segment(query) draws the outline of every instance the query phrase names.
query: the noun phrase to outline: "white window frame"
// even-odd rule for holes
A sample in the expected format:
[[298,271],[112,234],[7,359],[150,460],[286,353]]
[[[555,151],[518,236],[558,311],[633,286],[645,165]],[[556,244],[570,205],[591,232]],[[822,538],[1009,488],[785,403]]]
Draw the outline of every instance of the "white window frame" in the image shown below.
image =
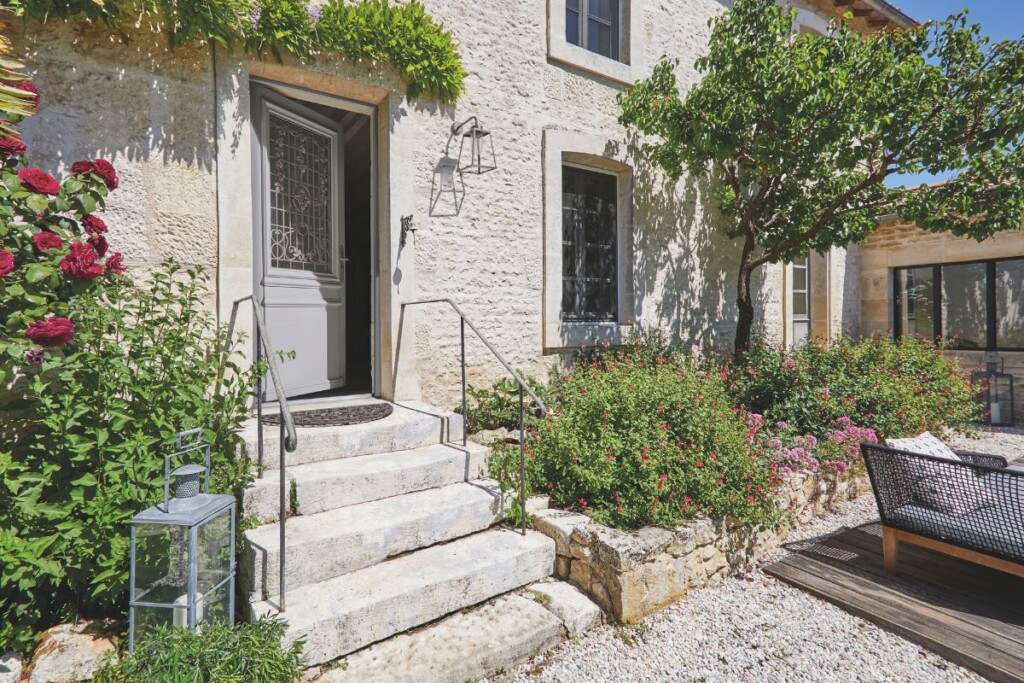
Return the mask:
[[[547,0],[548,22],[548,60],[571,66],[595,75],[631,86],[643,72],[641,61],[643,0],[619,0],[619,42],[618,59],[613,59],[568,42],[566,38],[566,0]],[[581,10],[585,11],[586,3],[581,0]]]
[[[618,344],[627,338],[635,320],[633,278],[633,168],[627,162],[621,145],[613,145],[608,138],[590,134],[550,129],[544,131],[543,157],[544,193],[544,243],[543,338],[546,352],[604,342]],[[566,166],[615,175],[617,179],[617,233],[616,237],[617,277],[617,321],[563,321],[562,316],[563,269],[563,170]]]
[[[800,261],[790,263],[791,283],[789,295],[790,311],[790,331],[791,347],[806,344],[811,338],[812,321],[811,310],[811,259],[809,254]],[[805,313],[797,314],[795,308],[795,295],[799,293],[803,293],[805,301]],[[797,289],[795,270],[804,270],[804,289]],[[798,325],[805,325],[807,331],[803,341],[798,344],[796,329]]]

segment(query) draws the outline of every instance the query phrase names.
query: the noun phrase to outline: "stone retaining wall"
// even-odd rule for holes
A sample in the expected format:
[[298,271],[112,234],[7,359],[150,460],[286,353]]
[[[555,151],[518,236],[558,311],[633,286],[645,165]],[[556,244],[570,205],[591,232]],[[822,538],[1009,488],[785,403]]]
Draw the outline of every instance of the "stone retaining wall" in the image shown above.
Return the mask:
[[680,528],[647,527],[629,532],[606,527],[581,514],[559,510],[548,510],[535,515],[535,526],[556,541],[555,576],[569,581],[594,600],[614,621],[633,622],[651,614],[682,598],[691,590],[715,585],[731,575],[749,571],[766,552],[778,546],[790,531],[839,503],[853,499],[871,490],[863,468],[838,475],[830,473],[801,473],[788,480],[779,504],[790,511],[789,522],[776,529],[752,529],[736,521],[699,518]]

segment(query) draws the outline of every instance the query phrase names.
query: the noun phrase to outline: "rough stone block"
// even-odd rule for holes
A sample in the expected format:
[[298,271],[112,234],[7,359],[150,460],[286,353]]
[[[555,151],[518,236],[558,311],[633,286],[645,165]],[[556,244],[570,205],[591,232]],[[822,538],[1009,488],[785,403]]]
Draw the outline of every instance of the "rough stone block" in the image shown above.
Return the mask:
[[603,613],[600,607],[593,602],[577,589],[567,583],[559,581],[552,581],[533,584],[527,587],[528,591],[534,594],[544,606],[561,620],[569,637],[574,637],[603,623]]
[[112,634],[100,624],[96,622],[81,622],[77,624],[64,624],[49,629],[42,634],[27,671],[28,679],[34,683],[64,683],[90,680],[109,652],[113,651],[116,647]]
[[593,520],[585,515],[561,510],[550,509],[537,513],[534,517],[534,528],[555,540],[557,555],[567,556],[571,555],[570,544],[570,539],[574,530],[578,527],[591,524]]

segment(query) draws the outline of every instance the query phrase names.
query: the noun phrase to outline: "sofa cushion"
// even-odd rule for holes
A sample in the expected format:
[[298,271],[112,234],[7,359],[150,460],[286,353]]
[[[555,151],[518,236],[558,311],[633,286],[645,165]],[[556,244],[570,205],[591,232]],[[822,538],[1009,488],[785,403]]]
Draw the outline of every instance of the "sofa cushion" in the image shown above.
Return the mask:
[[1008,518],[1006,508],[1000,505],[982,508],[967,516],[948,515],[928,507],[912,504],[896,509],[890,521],[894,526],[916,533],[938,538],[952,544],[1024,563],[1024,525],[1012,521],[1012,516]]
[[996,504],[998,499],[994,493],[974,474],[974,470],[968,467],[921,459],[908,459],[902,463],[904,474],[909,480],[911,492],[916,503],[952,516],[963,516],[982,508]]
[[938,438],[926,431],[916,437],[899,439],[889,439],[885,442],[888,447],[909,452],[929,455],[955,461],[961,460],[954,451]]

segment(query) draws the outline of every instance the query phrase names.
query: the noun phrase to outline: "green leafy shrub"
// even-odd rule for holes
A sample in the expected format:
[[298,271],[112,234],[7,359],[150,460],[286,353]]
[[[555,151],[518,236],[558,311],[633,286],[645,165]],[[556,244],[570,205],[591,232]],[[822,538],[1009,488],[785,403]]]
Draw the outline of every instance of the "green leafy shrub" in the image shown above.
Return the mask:
[[[498,380],[489,388],[477,388],[471,385],[467,386],[467,426],[470,433],[499,428],[518,430],[520,420],[519,384],[510,376]],[[546,402],[547,386],[533,377],[523,376],[527,384]],[[526,399],[527,419],[532,416],[532,402],[527,394]]]
[[[774,523],[775,464],[759,449],[743,414],[731,407],[722,375],[700,369],[692,360],[678,356],[649,363],[635,358],[635,349],[598,351],[577,364],[553,386],[553,418],[533,423],[527,440],[528,488],[548,492],[557,506],[577,508],[602,523],[619,528],[634,528],[650,524],[677,525],[699,514],[716,518],[733,517],[750,524]],[[499,447],[492,459],[492,471],[505,488],[518,489],[518,446]]]
[[383,0],[364,0],[355,3],[344,0],[330,0],[319,6],[304,0],[113,0],[95,1],[67,0],[16,0],[15,9],[37,19],[66,18],[81,14],[93,21],[115,22],[122,19],[137,25],[142,14],[142,23],[167,32],[170,45],[175,46],[211,41],[229,47],[240,46],[257,53],[271,53],[280,60],[285,52],[307,61],[324,54],[339,54],[354,62],[381,63],[390,65],[406,84],[408,96],[413,99],[426,91],[444,102],[453,103],[464,93],[466,72],[462,65],[456,44],[451,34],[428,14],[419,0],[396,4]]
[[898,438],[916,435],[925,430],[939,432],[946,427],[959,427],[979,417],[979,408],[968,377],[958,359],[944,354],[943,344],[921,339],[874,337],[856,343],[845,338],[833,343],[814,341],[799,349],[787,352],[762,343],[753,346],[730,370],[730,389],[738,403],[751,412],[762,414],[769,423],[783,422],[800,433],[823,437],[833,421],[848,417],[857,426],[874,430],[880,438]]
[[0,588],[0,650],[26,650],[39,629],[79,616],[123,616],[127,595],[130,517],[162,497],[163,455],[173,448],[174,436],[181,430],[199,427],[212,446],[212,490],[238,493],[247,480],[248,465],[236,458],[239,437],[234,430],[245,420],[253,369],[244,371],[236,364],[239,339],[231,339],[204,306],[207,279],[204,273],[168,264],[137,289],[124,282],[99,296],[80,297],[69,302],[70,313],[77,322],[77,336],[56,355],[48,356],[30,378],[27,394],[29,408],[7,425],[21,440],[5,444],[0,454]]
[[106,665],[97,672],[94,680],[98,683],[238,683],[298,683],[304,672],[300,659],[303,643],[299,639],[283,649],[281,641],[286,629],[286,621],[274,619],[233,627],[224,620],[205,625],[199,633],[184,628],[160,627],[138,643],[133,653],[125,655],[119,663]]

